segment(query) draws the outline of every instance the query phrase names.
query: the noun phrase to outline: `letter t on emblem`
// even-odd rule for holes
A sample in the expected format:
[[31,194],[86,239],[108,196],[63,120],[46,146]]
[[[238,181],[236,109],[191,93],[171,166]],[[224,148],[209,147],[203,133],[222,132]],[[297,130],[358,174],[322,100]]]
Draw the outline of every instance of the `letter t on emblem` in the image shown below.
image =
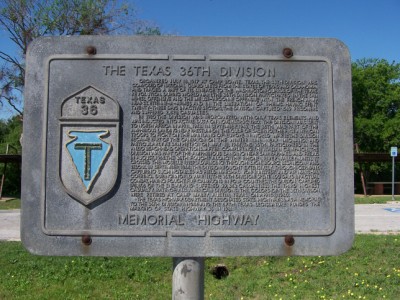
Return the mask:
[[77,150],[84,150],[85,152],[84,171],[84,179],[86,180],[90,180],[91,178],[91,151],[94,150],[101,150],[102,148],[102,144],[100,143],[76,143],[73,147]]

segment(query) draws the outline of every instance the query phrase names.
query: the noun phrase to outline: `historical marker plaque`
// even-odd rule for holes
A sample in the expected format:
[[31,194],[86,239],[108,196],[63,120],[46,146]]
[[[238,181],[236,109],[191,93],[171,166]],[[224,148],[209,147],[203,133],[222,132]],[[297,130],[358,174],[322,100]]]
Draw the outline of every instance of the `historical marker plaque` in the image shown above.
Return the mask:
[[[279,255],[324,255],[341,253],[350,247],[354,233],[352,167],[351,78],[348,52],[341,42],[331,39],[272,38],[105,37],[40,38],[31,45],[27,61],[28,65],[24,125],[22,237],[27,248],[36,253],[54,255],[183,256]],[[294,238],[294,245],[288,242],[288,236]]]

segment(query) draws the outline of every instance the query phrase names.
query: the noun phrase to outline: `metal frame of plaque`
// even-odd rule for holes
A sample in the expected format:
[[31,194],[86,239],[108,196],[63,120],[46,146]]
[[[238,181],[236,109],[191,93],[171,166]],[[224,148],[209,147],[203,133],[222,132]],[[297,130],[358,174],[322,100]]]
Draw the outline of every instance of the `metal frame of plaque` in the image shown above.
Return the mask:
[[22,174],[22,242],[31,252],[44,255],[145,256],[197,257],[218,256],[293,255],[331,255],[343,253],[352,245],[354,230],[351,71],[348,50],[340,41],[333,39],[296,38],[182,37],[49,37],[37,39],[31,44],[27,55]]

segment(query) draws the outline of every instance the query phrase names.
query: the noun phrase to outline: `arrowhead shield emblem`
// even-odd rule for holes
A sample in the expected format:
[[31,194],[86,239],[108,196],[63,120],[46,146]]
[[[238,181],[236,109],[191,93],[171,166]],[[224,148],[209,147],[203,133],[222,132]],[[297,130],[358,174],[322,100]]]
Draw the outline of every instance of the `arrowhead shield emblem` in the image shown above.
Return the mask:
[[65,99],[61,106],[60,129],[60,164],[59,171],[61,182],[69,195],[83,204],[87,205],[109,194],[114,187],[118,177],[118,156],[119,134],[119,104],[109,96],[90,85]]
[[88,192],[101,170],[112,147],[112,145],[101,138],[109,134],[109,130],[100,130],[98,131],[71,131],[67,134],[73,139],[71,141],[67,142],[66,147],[71,157],[71,159],[81,179],[83,184]]

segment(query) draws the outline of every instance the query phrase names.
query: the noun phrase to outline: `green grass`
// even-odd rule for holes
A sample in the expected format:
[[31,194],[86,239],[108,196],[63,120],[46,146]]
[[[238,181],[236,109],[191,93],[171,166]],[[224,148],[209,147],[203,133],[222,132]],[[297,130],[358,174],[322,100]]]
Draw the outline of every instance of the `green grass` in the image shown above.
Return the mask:
[[[363,196],[356,196],[355,199],[355,204],[385,204],[388,202],[392,201],[392,196],[390,195],[382,195],[378,196],[372,195],[370,196],[365,197]],[[395,201],[400,201],[400,196],[395,196]]]
[[20,209],[21,205],[21,200],[19,199],[11,199],[13,200],[4,201],[0,201],[0,210],[18,209]]
[[[400,292],[400,235],[357,235],[352,249],[345,254],[335,257],[256,257],[212,258],[206,259],[205,299],[398,299]],[[26,252],[18,242],[0,242],[0,299],[171,299],[172,258],[128,258],[62,257],[43,257],[33,256]],[[229,268],[230,275],[222,280],[215,279],[210,272],[211,268],[220,262]]]

